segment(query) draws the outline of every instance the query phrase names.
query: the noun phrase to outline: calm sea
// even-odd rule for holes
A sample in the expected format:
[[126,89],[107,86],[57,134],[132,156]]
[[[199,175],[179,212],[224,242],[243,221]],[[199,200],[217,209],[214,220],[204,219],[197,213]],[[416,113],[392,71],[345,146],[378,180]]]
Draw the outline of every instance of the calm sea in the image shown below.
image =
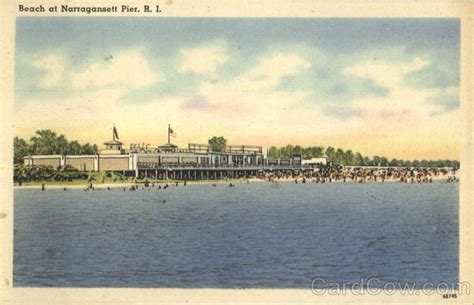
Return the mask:
[[164,190],[153,188],[132,192],[119,189],[85,192],[81,190],[16,190],[14,196],[14,286],[100,287],[273,288],[309,288],[314,278],[322,278],[328,283],[358,283],[363,280],[376,278],[379,283],[413,283],[419,287],[425,283],[458,282],[458,217],[459,185],[444,183],[422,184],[365,184],[337,183],[330,184],[254,183],[239,184],[232,188],[225,185],[193,185],[174,187]]

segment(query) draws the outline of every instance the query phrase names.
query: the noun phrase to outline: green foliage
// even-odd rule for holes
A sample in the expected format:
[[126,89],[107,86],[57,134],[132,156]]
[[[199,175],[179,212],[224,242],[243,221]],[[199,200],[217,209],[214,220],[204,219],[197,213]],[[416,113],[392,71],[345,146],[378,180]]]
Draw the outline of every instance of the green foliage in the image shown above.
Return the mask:
[[14,181],[17,182],[48,181],[66,181],[83,180],[88,178],[88,174],[83,172],[60,172],[53,168],[54,167],[38,166],[27,167],[21,166],[16,166],[14,169]]
[[459,161],[451,160],[420,160],[422,161],[416,160],[412,161],[408,160],[402,160],[392,159],[390,162],[385,156],[374,156],[372,159],[357,152],[355,153],[351,150],[344,151],[343,149],[339,148],[316,146],[304,147],[298,146],[289,145],[279,148],[272,146],[267,150],[267,158],[289,158],[294,154],[301,154],[304,159],[326,157],[331,162],[342,165],[363,166],[386,166],[409,167],[452,167],[459,168],[460,164]]
[[211,150],[215,152],[223,152],[227,144],[227,140],[223,137],[222,136],[218,137],[215,136],[208,140],[208,144],[209,144]]
[[37,130],[32,138],[31,136],[29,144],[23,139],[16,137],[14,139],[14,164],[18,164],[22,163],[24,157],[30,154],[35,155],[51,155],[55,154],[68,155],[73,155],[96,154],[98,150],[97,144],[92,145],[88,143],[82,145],[77,141],[73,141],[69,142],[64,135],[58,135],[57,133],[50,130]]
[[333,161],[334,163],[335,159],[335,149],[333,147],[329,146],[326,149],[325,153],[326,157],[330,160],[328,161]]
[[301,154],[305,158],[319,158],[324,156],[324,148],[320,146],[307,147],[305,148],[298,145],[297,146],[287,145],[287,146],[279,148],[272,146],[268,149],[267,154],[268,158],[290,158],[294,154]]
[[119,173],[111,172],[80,172],[76,170],[59,171],[51,166],[30,166],[14,165],[14,183],[23,182],[21,183],[30,182],[80,182],[85,183],[86,181],[95,183],[108,182],[122,182],[127,181],[127,177]]
[[280,158],[281,156],[280,149],[276,148],[278,147],[272,146],[268,149],[267,156],[270,158]]
[[18,164],[23,162],[23,157],[24,157],[30,154],[30,147],[25,140],[17,137],[14,137],[14,164]]

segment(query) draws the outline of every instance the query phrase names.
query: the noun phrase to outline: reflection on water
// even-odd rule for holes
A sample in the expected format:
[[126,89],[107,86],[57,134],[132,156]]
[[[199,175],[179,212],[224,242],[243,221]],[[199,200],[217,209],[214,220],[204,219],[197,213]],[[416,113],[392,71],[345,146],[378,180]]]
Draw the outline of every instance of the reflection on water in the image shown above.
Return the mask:
[[242,287],[309,288],[313,278],[323,278],[328,282],[342,283],[359,282],[363,279],[377,278],[382,282],[414,283],[419,286],[428,281],[453,283],[458,281],[458,184],[437,183],[429,184],[302,184],[282,183],[277,187],[265,183],[239,184],[232,188],[226,186],[192,185],[164,190],[154,188],[132,192],[117,189],[86,192],[79,190],[50,190],[43,192],[36,190],[15,190],[14,259],[14,286],[111,287],[186,287],[237,288]]

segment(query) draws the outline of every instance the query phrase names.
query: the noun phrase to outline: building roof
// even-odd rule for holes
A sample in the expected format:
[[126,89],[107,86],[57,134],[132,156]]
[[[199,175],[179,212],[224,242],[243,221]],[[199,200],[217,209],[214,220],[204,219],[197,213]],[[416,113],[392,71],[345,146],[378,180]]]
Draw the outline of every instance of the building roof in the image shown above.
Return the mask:
[[179,146],[169,143],[165,143],[167,144],[160,145],[159,148],[164,149],[174,149],[178,147]]
[[110,141],[104,142],[105,145],[121,145],[124,143],[116,140],[112,140]]

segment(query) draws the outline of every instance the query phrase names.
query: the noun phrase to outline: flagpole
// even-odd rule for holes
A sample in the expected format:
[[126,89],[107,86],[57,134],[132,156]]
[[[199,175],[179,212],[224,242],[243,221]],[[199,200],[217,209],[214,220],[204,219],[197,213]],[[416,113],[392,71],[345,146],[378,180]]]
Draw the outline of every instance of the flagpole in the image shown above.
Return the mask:
[[168,124],[168,144],[170,144],[170,124]]
[[113,124],[113,132],[112,130],[113,136],[113,141],[115,141],[115,124]]

